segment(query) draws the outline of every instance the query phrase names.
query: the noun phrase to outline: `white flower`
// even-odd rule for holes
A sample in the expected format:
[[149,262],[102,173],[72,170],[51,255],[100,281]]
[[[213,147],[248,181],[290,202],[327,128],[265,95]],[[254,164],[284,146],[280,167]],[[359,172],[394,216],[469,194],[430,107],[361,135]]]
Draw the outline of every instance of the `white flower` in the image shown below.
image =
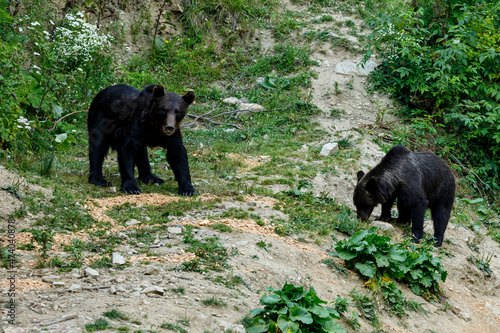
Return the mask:
[[35,57],[36,56],[37,56],[41,55],[37,52],[34,52]]
[[35,69],[39,69],[37,70],[42,69],[36,65],[33,65],[34,70]]
[[32,22],[31,25],[32,26],[38,26],[41,24],[39,22],[35,21],[36,22]]
[[23,32],[23,30],[20,26],[19,28],[19,32]]
[[51,20],[49,20],[49,21],[51,25],[55,25],[55,23]]

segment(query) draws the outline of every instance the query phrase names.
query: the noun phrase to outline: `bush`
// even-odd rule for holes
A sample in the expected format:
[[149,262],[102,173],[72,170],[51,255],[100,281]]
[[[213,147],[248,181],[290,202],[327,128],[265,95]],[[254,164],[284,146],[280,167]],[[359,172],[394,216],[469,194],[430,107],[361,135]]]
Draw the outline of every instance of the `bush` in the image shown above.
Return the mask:
[[[413,1],[414,6],[397,4],[392,11],[379,15],[379,19],[371,23],[376,28],[371,37],[371,44],[379,50],[384,60],[372,77],[374,87],[386,90],[409,106],[406,117],[429,117],[444,124],[445,137],[437,140],[447,151],[461,151],[467,153],[454,155],[465,165],[473,165],[480,178],[487,179],[488,189],[500,189],[500,84],[500,36],[497,32],[500,28],[500,3],[496,1],[449,0],[441,2],[427,0]],[[366,55],[371,55],[371,49]]]
[[330,307],[325,307],[321,305],[328,303],[318,298],[313,287],[309,287],[309,292],[302,287],[297,287],[291,284],[286,283],[281,290],[276,290],[271,287],[265,289],[273,294],[261,296],[260,304],[264,305],[264,309],[258,308],[253,309],[250,313],[253,317],[251,321],[245,325],[247,333],[251,333],[274,332],[301,333],[329,332],[346,333],[345,329],[339,324],[334,321],[334,319],[340,319],[338,312]]
[[347,240],[339,241],[335,246],[336,256],[344,260],[347,268],[351,269],[356,268],[360,274],[370,279],[375,278],[379,279],[385,276],[394,279],[408,283],[412,291],[417,295],[429,292],[435,294],[439,294],[439,281],[445,281],[448,273],[442,269],[442,264],[441,259],[433,255],[434,249],[431,244],[427,244],[417,245],[409,242],[394,244],[388,237],[375,234],[375,227],[369,230],[362,230],[356,233]]

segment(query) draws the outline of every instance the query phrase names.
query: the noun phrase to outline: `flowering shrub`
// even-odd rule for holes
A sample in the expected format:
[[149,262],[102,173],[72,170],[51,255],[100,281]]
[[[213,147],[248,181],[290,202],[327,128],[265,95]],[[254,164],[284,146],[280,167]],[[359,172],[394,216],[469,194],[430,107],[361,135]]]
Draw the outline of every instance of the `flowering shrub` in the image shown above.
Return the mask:
[[[91,63],[99,53],[104,51],[110,46],[111,36],[99,33],[97,26],[85,22],[83,13],[79,12],[74,15],[70,14],[65,15],[66,26],[56,27],[53,36],[56,46],[53,50],[67,70],[82,70],[82,68]],[[45,31],[47,41],[51,38],[50,34]]]

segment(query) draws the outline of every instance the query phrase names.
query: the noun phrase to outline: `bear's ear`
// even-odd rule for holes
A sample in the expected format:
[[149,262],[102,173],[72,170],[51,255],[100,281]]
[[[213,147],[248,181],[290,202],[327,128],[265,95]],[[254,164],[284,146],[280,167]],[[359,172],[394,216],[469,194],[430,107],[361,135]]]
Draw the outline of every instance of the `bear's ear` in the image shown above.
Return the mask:
[[[378,190],[378,186],[377,182],[374,178],[370,178],[366,183],[365,188],[367,191],[373,194],[375,194]],[[358,173],[359,175],[359,172]]]
[[163,97],[165,95],[164,91],[164,87],[161,85],[155,85],[153,89],[153,96],[155,99]]
[[195,97],[194,93],[193,91],[189,91],[182,97],[183,101],[188,105],[189,105],[194,101]]
[[358,171],[357,176],[357,180],[358,182],[362,179],[365,174],[363,171]]

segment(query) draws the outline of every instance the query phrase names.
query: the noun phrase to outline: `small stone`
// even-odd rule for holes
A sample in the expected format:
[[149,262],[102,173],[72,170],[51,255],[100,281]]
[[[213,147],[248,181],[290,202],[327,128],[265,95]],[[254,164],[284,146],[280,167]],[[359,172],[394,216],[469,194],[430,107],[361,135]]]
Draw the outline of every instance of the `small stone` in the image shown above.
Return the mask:
[[239,109],[244,110],[246,110],[254,112],[264,110],[266,109],[262,106],[258,104],[254,103],[242,103],[239,105]]
[[174,234],[181,234],[183,232],[183,228],[180,226],[175,226],[173,227],[168,227],[167,230],[169,233]]
[[339,151],[338,143],[326,143],[322,148],[320,155],[325,156],[330,156],[334,154]]
[[373,226],[379,229],[387,231],[394,231],[395,229],[393,225],[389,223],[381,221],[373,221],[371,224],[371,226]]
[[249,201],[248,204],[250,206],[257,206],[257,203],[253,201]]
[[303,144],[299,150],[299,152],[303,153],[307,152],[309,148],[308,147],[305,143],[304,146]]
[[77,284],[73,284],[69,287],[68,291],[73,292],[81,292],[83,289],[81,285]]
[[52,283],[53,286],[58,287],[63,287],[65,286],[65,282],[61,281],[56,281]]
[[95,277],[99,276],[99,272],[96,270],[89,267],[88,266],[85,270],[85,275],[88,277],[90,277],[97,278]]
[[151,267],[151,268],[147,270],[144,274],[147,275],[158,275],[160,271],[159,270],[157,267]]
[[112,285],[109,290],[111,294],[116,294],[116,290],[117,291],[115,286],[113,285]]
[[138,242],[137,245],[137,247],[142,248],[144,248],[146,245],[144,243],[140,242]]
[[113,252],[112,255],[112,262],[113,264],[122,265],[126,263],[126,261],[125,257],[120,254],[116,252]]
[[126,225],[129,226],[137,224],[139,224],[142,222],[135,219],[129,219],[131,220],[126,221]]
[[117,193],[117,188],[113,186],[114,187],[109,187],[108,190],[108,192],[113,193]]
[[226,104],[233,105],[237,105],[239,102],[238,98],[234,97],[230,97],[223,99],[223,101],[222,102]]
[[150,296],[148,295],[154,294],[162,296],[164,296],[165,292],[166,291],[162,288],[157,286],[151,286],[142,290],[141,293]]
[[48,283],[55,283],[53,282],[58,281],[62,278],[60,276],[56,275],[47,275],[42,277],[42,281]]

